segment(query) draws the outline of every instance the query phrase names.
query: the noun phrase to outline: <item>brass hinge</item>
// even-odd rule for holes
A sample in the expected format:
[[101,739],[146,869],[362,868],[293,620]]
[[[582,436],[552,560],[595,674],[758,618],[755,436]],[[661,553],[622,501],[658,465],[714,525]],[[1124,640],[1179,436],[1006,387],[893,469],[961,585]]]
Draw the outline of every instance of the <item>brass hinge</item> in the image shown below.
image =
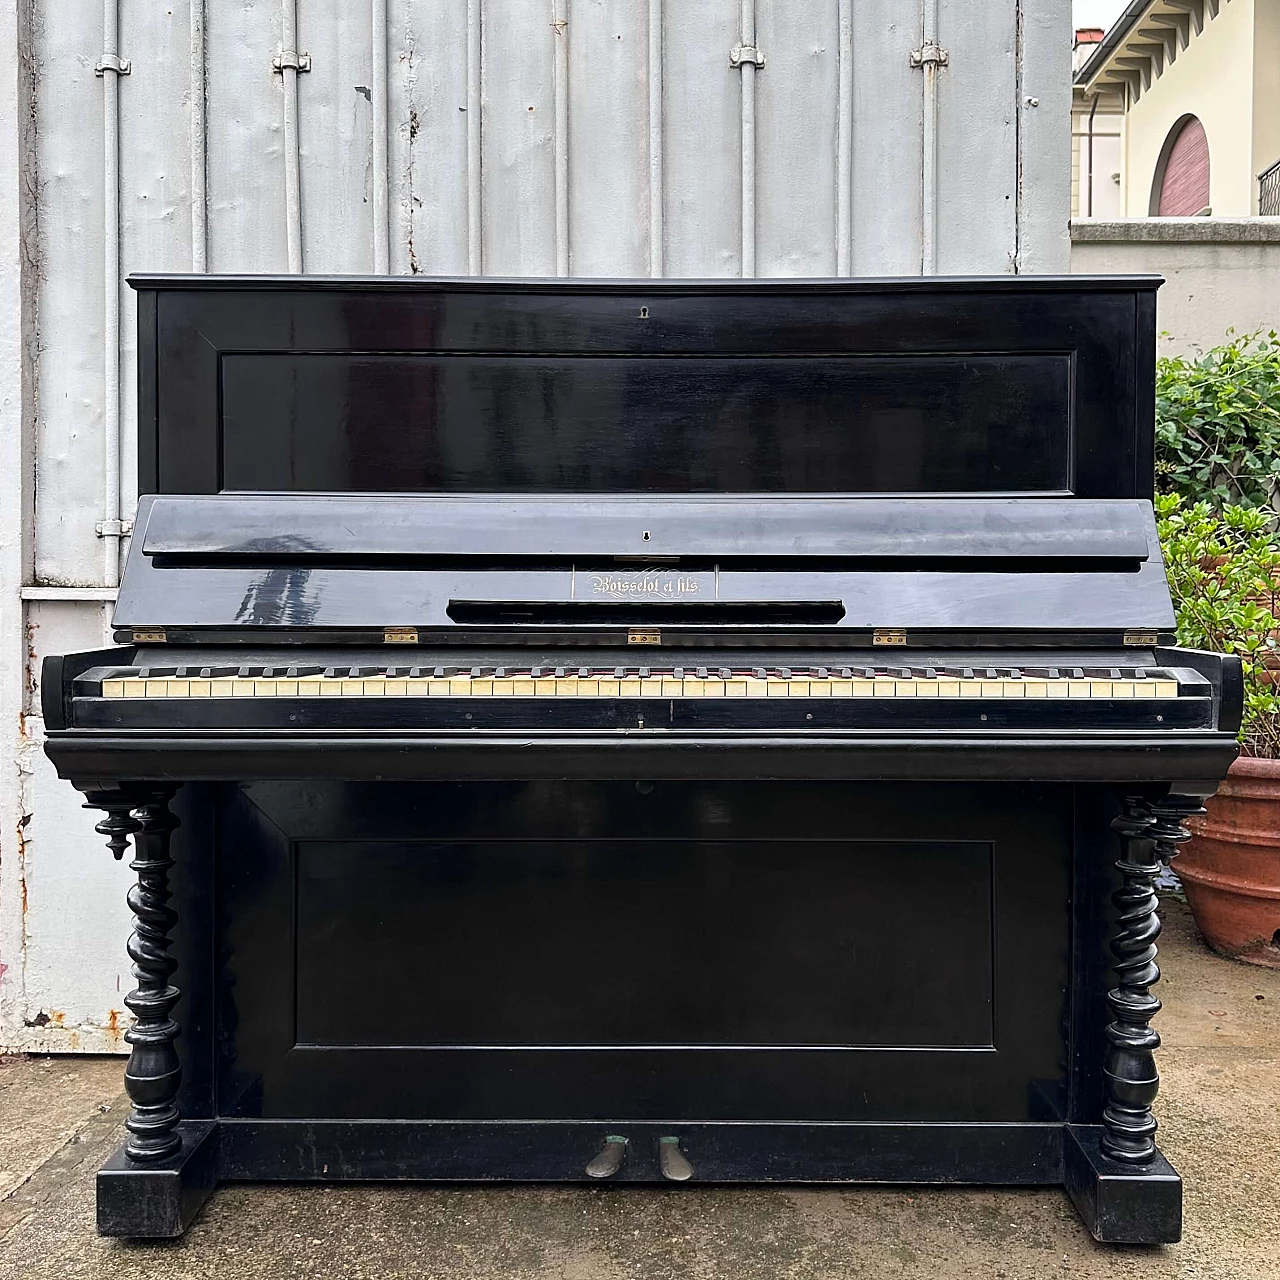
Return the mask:
[[389,627],[384,629],[384,643],[391,644],[418,644],[418,633],[415,628],[401,627]]
[[905,646],[907,642],[907,634],[905,629],[895,628],[878,628],[873,630],[873,644],[877,646]]
[[136,644],[149,643],[167,643],[167,632],[162,629],[135,629],[131,631],[132,642]]
[[1124,632],[1123,642],[1126,646],[1147,647],[1153,647],[1159,644],[1159,636],[1157,632],[1132,630]]
[[630,629],[628,632],[627,641],[629,645],[661,645],[661,631],[653,630]]

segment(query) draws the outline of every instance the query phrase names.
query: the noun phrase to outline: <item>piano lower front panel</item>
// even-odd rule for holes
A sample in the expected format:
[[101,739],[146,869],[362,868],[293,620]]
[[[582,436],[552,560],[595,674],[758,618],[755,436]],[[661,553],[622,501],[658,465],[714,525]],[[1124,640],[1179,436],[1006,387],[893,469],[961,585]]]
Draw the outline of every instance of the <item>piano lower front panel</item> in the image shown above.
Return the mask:
[[214,1069],[187,1082],[189,1094],[207,1088],[219,1115],[244,1119],[669,1122],[781,1121],[998,1122],[1061,1121],[1066,1105],[1073,789],[1063,785],[646,782],[420,783],[263,782],[193,788],[190,841],[205,844],[212,875],[184,892],[215,899],[209,945],[218,959],[210,991],[189,993],[191,1012],[208,1007]]

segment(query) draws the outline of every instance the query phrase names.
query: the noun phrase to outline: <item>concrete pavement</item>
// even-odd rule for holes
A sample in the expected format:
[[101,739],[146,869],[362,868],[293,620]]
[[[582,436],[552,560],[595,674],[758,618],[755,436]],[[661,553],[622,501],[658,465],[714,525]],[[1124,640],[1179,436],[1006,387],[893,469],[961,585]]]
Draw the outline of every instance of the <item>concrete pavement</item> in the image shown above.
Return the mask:
[[1280,973],[1224,961],[1204,948],[1182,903],[1166,903],[1162,964],[1161,1145],[1186,1180],[1186,1232],[1183,1244],[1164,1248],[1102,1247],[1087,1237],[1064,1194],[1056,1191],[874,1188],[838,1189],[389,1186],[232,1186],[219,1190],[183,1240],[157,1246],[102,1240],[93,1233],[93,1172],[121,1137],[120,1059],[0,1059],[0,1280],[182,1280],[425,1277],[441,1280],[619,1280],[624,1277],[745,1280],[927,1277],[931,1280],[1048,1280],[1052,1277],[1280,1280]]

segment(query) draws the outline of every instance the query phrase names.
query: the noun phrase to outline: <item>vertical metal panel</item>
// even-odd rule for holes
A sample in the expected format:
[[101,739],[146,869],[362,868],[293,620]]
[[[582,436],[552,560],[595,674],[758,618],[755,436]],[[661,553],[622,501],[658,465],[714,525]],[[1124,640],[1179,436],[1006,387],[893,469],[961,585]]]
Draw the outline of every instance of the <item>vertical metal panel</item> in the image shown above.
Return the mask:
[[549,0],[489,0],[485,11],[483,57],[483,270],[491,275],[552,275],[556,274],[554,182],[554,31]]
[[468,269],[466,152],[467,146],[467,0],[392,0],[388,21],[390,46],[389,141],[393,232],[390,248],[390,271],[400,274],[466,274]]
[[603,0],[573,0],[569,6],[568,39],[569,71],[569,183],[570,267],[573,274],[587,276],[646,275],[648,271],[648,16],[646,4],[621,5]]
[[647,64],[648,80],[649,246],[649,272],[652,277],[661,277],[664,273],[664,209],[665,187],[663,176],[663,85],[662,0],[649,0],[648,23],[648,51]]
[[840,37],[838,5],[834,2],[799,6],[757,5],[756,38],[767,64],[755,77],[757,98],[757,218],[756,222],[757,274],[761,276],[828,276],[836,274],[837,118]]
[[667,276],[734,276],[740,273],[739,127],[740,121],[739,73],[729,67],[729,52],[738,42],[738,0],[700,0],[699,4],[671,3],[664,4],[664,149],[666,269]]
[[[190,64],[190,15],[186,6],[121,4],[121,55],[129,58],[135,70],[120,82],[120,156],[121,274],[142,270],[190,271],[192,262]],[[136,503],[137,356],[135,294],[121,280],[121,483],[125,516],[131,515]]]
[[284,189],[282,86],[280,76],[272,71],[271,61],[281,46],[280,6],[268,0],[239,0],[235,3],[214,3],[208,5],[206,34],[208,76],[207,109],[209,123],[207,164],[209,208],[209,268],[216,272],[284,272],[287,268]]
[[939,39],[949,55],[949,64],[938,71],[938,271],[944,274],[1010,273],[1015,269],[1017,176],[1016,126],[1017,112],[1017,0],[974,5],[971,0],[938,0]]
[[335,5],[329,0],[297,0],[299,47],[311,55],[311,71],[298,76],[303,262],[308,273],[368,273],[373,271],[372,35],[368,3]]
[[103,467],[103,256],[102,87],[93,70],[102,50],[102,9],[100,0],[60,0],[56,7],[42,8],[35,32],[36,58],[43,69],[37,135],[39,254],[46,266],[39,297],[39,388],[36,500],[36,573],[43,582],[91,584],[102,580],[102,555],[94,524],[100,520]]
[[1071,14],[1068,7],[1051,0],[1017,0],[1021,19],[1018,151],[1018,271],[1028,273],[1066,273],[1071,253],[1069,227],[1061,211],[1070,208]]
[[853,237],[852,270],[855,275],[918,275],[921,263],[921,162],[923,142],[923,101],[921,75],[909,66],[910,52],[920,44],[919,5],[898,0],[857,0],[853,7],[853,68],[855,135],[853,142]]

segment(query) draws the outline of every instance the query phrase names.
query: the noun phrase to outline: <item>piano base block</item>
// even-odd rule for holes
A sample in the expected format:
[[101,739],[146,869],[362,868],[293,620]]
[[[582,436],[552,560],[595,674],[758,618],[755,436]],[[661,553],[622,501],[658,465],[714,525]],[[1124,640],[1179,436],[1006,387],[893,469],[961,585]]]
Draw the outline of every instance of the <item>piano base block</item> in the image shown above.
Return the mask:
[[1182,1240],[1182,1179],[1158,1150],[1152,1163],[1132,1166],[1109,1158],[1101,1151],[1102,1126],[1067,1125],[1064,1131],[1064,1182],[1080,1216],[1095,1238],[1105,1243],[1170,1244]]
[[122,1145],[98,1171],[96,1183],[97,1227],[99,1235],[128,1238],[173,1238],[182,1235],[219,1182],[218,1149],[219,1125],[212,1121],[181,1122],[179,1130],[183,1146],[172,1158],[147,1165],[130,1159]]
[[1126,1167],[1100,1154],[1101,1127],[1050,1123],[787,1123],[779,1124],[561,1121],[529,1122],[277,1120],[184,1121],[181,1153],[151,1167],[131,1162],[121,1148],[99,1171],[97,1185],[98,1232],[105,1236],[167,1239],[181,1235],[219,1182],[460,1181],[591,1182],[583,1170],[608,1132],[628,1137],[628,1157],[613,1182],[662,1183],[659,1140],[675,1131],[695,1170],[694,1182],[761,1183],[1065,1186],[1090,1232],[1100,1241],[1120,1243],[1174,1243],[1181,1237],[1181,1179],[1161,1155],[1150,1166]]

